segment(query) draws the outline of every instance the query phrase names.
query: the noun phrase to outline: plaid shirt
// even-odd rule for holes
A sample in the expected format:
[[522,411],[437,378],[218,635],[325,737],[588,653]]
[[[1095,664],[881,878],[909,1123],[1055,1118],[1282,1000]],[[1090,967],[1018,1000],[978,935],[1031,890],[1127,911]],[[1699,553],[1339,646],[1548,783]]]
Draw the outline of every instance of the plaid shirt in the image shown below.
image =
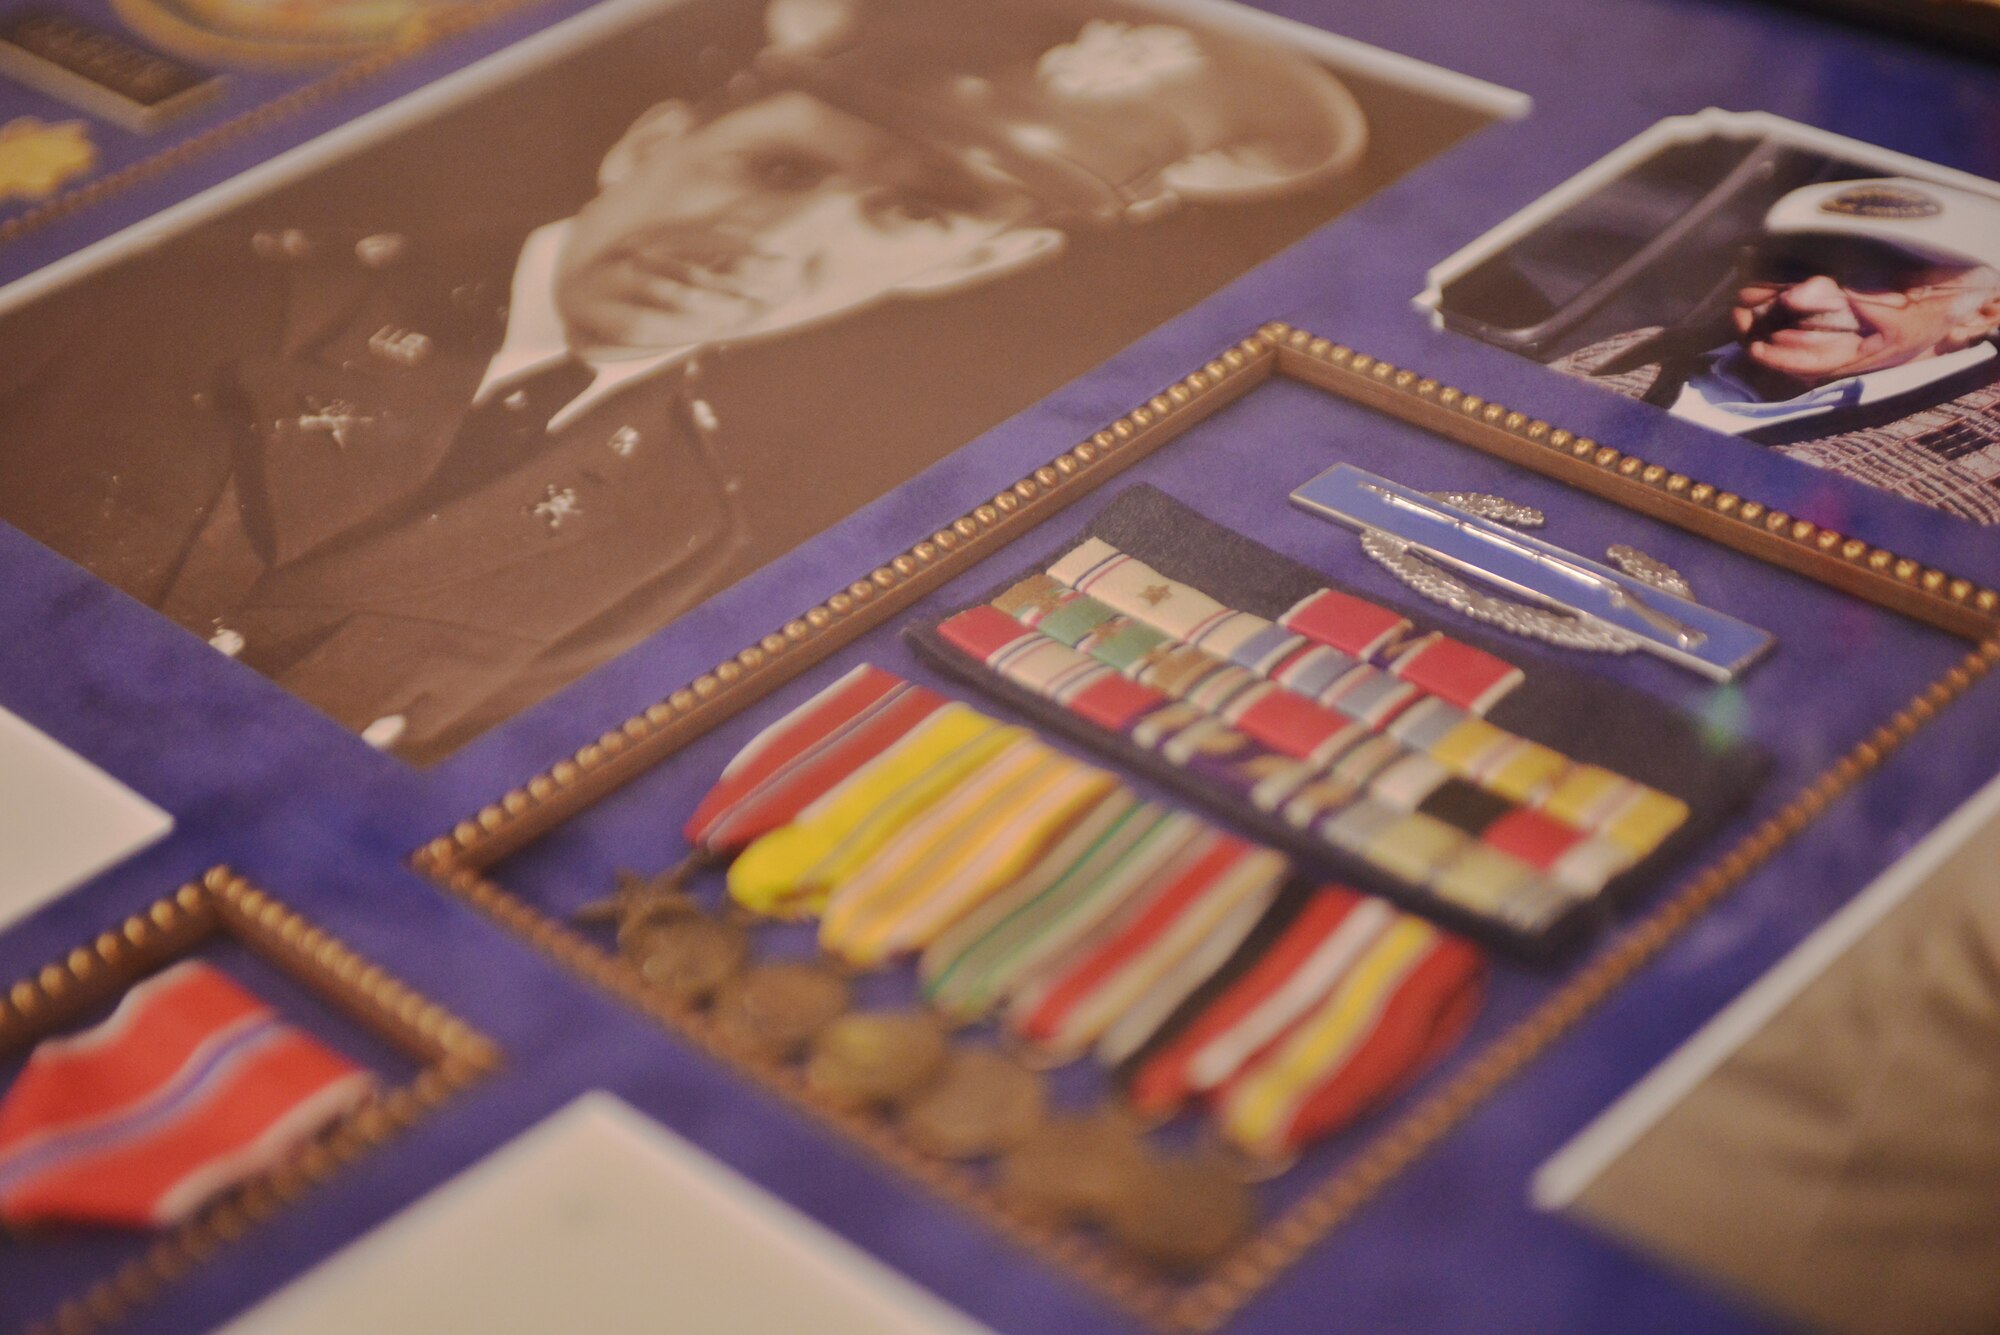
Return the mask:
[[[1789,437],[1768,447],[1782,454],[1985,525],[2000,524],[2000,372],[1991,361],[1982,368],[1987,380],[1951,398],[1885,422],[1867,409],[1792,426]],[[1599,369],[1632,360],[1627,354],[1645,355],[1640,346],[1663,332],[1655,326],[1615,335],[1552,361],[1554,369],[1589,378],[1625,396],[1659,401],[1674,394],[1699,365],[1688,357],[1648,360],[1600,375]],[[1801,432],[1857,415],[1864,420],[1852,429],[1798,438]],[[1745,438],[1756,441],[1762,433],[1752,432]]]

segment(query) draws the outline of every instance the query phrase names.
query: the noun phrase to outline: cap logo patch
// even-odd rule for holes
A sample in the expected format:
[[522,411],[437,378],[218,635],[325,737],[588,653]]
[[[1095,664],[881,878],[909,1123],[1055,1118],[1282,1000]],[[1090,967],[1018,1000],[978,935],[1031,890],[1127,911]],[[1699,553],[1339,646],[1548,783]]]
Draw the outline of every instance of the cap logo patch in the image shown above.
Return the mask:
[[1819,210],[1824,213],[1863,218],[1888,219],[1912,219],[1936,216],[1942,212],[1942,205],[1934,198],[1919,191],[1899,186],[1870,185],[1835,193],[1820,203]]

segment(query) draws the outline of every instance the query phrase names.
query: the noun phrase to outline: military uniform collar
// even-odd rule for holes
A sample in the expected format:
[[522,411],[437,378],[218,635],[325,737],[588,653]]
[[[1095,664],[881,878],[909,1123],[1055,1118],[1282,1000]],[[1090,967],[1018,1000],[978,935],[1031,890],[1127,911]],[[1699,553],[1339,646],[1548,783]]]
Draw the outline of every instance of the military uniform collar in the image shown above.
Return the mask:
[[[524,243],[511,285],[507,327],[500,349],[491,360],[473,400],[482,404],[533,374],[574,357],[553,296],[557,261],[570,227],[569,219],[537,228]],[[596,376],[585,390],[551,417],[548,430],[562,430],[612,394],[689,359],[696,348],[686,347],[648,356],[618,360],[581,359]]]
[[1713,350],[1702,358],[1695,373],[1689,376],[1670,411],[1729,434],[1741,434],[1889,400],[1959,374],[1994,358],[1997,351],[1991,343],[1981,342],[1956,352],[1836,380],[1781,401],[1762,400],[1746,380],[1741,347],[1732,343]]

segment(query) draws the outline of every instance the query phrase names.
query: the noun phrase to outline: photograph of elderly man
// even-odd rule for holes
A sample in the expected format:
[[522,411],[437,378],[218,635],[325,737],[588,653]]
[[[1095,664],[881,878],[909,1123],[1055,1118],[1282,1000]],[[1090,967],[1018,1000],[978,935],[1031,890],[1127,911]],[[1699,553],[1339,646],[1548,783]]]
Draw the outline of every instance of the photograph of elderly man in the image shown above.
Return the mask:
[[1715,136],[1670,145],[1520,239],[1442,283],[1439,310],[1445,322],[1708,428],[1982,524],[2000,523],[2000,187],[1986,191],[1911,175],[1887,175],[1776,136],[1749,140]]
[[911,476],[1490,118],[1483,111],[1367,73],[1340,72],[1284,42],[1118,0],[772,0],[649,6],[613,34],[0,317],[0,408],[13,438],[0,463],[0,515],[384,747],[424,764],[504,720]]

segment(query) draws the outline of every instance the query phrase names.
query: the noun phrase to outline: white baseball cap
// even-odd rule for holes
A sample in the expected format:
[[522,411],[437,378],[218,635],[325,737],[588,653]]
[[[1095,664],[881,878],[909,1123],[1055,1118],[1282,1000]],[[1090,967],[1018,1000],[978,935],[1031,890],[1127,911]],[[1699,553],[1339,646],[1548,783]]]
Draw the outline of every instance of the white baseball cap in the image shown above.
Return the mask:
[[2000,198],[1903,176],[1829,182],[1801,187],[1781,197],[1764,216],[1764,230],[1768,235],[1821,234],[1856,236],[1886,243],[1923,259],[1952,265],[1981,264],[2000,268]]

